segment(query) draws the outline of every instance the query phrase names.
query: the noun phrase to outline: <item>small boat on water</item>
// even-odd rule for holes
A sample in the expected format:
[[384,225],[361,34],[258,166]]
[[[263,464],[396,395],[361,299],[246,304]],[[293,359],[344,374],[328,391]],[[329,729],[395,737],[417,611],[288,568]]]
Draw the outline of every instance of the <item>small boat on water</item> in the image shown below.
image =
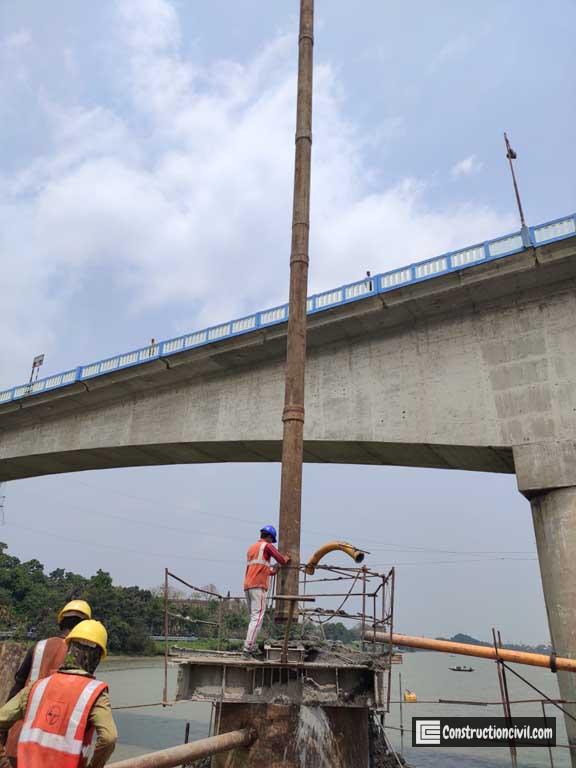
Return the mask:
[[463,672],[473,672],[474,670],[472,667],[468,666],[457,666],[453,667],[449,667],[450,671]]

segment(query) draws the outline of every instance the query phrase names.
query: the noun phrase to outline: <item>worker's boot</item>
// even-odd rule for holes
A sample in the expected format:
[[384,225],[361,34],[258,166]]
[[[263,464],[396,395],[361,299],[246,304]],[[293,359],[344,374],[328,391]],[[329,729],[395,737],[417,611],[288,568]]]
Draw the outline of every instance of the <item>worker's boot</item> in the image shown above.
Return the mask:
[[262,659],[263,655],[259,648],[254,648],[250,649],[243,649],[242,654],[243,657],[247,658]]

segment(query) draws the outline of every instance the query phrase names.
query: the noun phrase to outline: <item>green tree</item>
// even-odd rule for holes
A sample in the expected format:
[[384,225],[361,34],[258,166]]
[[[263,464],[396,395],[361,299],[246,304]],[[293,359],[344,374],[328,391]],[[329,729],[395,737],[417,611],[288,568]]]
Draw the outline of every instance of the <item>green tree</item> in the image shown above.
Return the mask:
[[75,598],[85,599],[92,605],[94,618],[102,620],[108,629],[110,651],[135,653],[153,653],[154,647],[148,636],[155,631],[160,631],[163,624],[162,600],[137,586],[125,587],[114,585],[110,573],[100,570],[89,579],[61,568],[46,574],[43,565],[37,560],[22,562],[17,558],[9,555],[7,545],[0,541],[0,626],[17,630],[17,636],[26,637],[30,632],[39,637],[46,637],[58,633],[57,614],[64,604]]

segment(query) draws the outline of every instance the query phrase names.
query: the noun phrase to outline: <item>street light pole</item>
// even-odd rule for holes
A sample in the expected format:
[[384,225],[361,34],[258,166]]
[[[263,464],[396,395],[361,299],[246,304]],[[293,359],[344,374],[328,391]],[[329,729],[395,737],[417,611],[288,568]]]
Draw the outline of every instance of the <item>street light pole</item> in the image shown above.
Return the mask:
[[[295,147],[295,165],[290,276],[289,309],[285,382],[285,400],[283,414],[283,435],[279,529],[280,549],[292,557],[292,567],[300,564],[302,474],[303,454],[307,292],[308,282],[312,128],[314,0],[301,0],[300,13],[297,108]],[[281,571],[277,583],[277,594],[298,595],[299,570],[293,567]],[[287,621],[288,603],[280,600],[276,614],[278,620]]]
[[516,200],[520,218],[521,228],[521,234],[524,245],[527,247],[531,246],[529,231],[526,225],[524,213],[518,186],[514,168],[513,161],[517,159],[517,153],[512,149],[506,131],[504,137],[506,149],[506,156],[509,162]]
[[509,162],[513,183],[522,228],[526,227],[525,219],[517,182],[514,169],[513,162],[518,156],[511,146],[506,132],[505,131],[504,136],[506,148],[506,155]]

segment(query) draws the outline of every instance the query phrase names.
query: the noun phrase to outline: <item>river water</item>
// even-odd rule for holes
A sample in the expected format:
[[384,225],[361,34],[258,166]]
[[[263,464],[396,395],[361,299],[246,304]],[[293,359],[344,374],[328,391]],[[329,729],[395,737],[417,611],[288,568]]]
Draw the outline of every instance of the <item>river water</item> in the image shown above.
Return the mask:
[[[402,686],[416,692],[419,701],[446,699],[482,701],[500,701],[495,663],[477,659],[469,660],[475,671],[471,673],[450,672],[448,668],[462,663],[462,659],[440,654],[422,652],[404,655],[404,663],[393,668],[392,701],[398,701],[399,672],[402,676]],[[187,702],[164,708],[160,706],[115,710],[115,718],[121,738],[114,755],[115,760],[183,743],[186,725],[190,722],[190,741],[208,735],[211,705]],[[511,765],[508,748],[479,748],[440,750],[411,748],[411,722],[413,716],[502,716],[501,705],[488,707],[419,703],[403,705],[404,739],[404,755],[415,768],[498,768]],[[109,683],[113,708],[159,702],[162,698],[163,662],[162,658],[144,659],[113,658],[106,661],[99,670],[99,677]],[[528,680],[552,697],[558,697],[556,678],[550,671],[527,667],[514,667]],[[523,768],[541,768],[551,765],[547,748],[519,748],[517,764]],[[538,695],[522,682],[508,674],[510,700],[534,698]],[[540,704],[512,704],[512,714],[527,716],[541,716]],[[558,744],[567,742],[561,713],[548,704],[547,716],[556,718]],[[557,747],[552,750],[555,768],[569,768],[568,750]],[[385,722],[390,726],[400,726],[399,705],[393,704]],[[170,699],[174,697],[177,669],[169,667]],[[390,727],[388,734],[398,750],[401,745],[400,734]]]

